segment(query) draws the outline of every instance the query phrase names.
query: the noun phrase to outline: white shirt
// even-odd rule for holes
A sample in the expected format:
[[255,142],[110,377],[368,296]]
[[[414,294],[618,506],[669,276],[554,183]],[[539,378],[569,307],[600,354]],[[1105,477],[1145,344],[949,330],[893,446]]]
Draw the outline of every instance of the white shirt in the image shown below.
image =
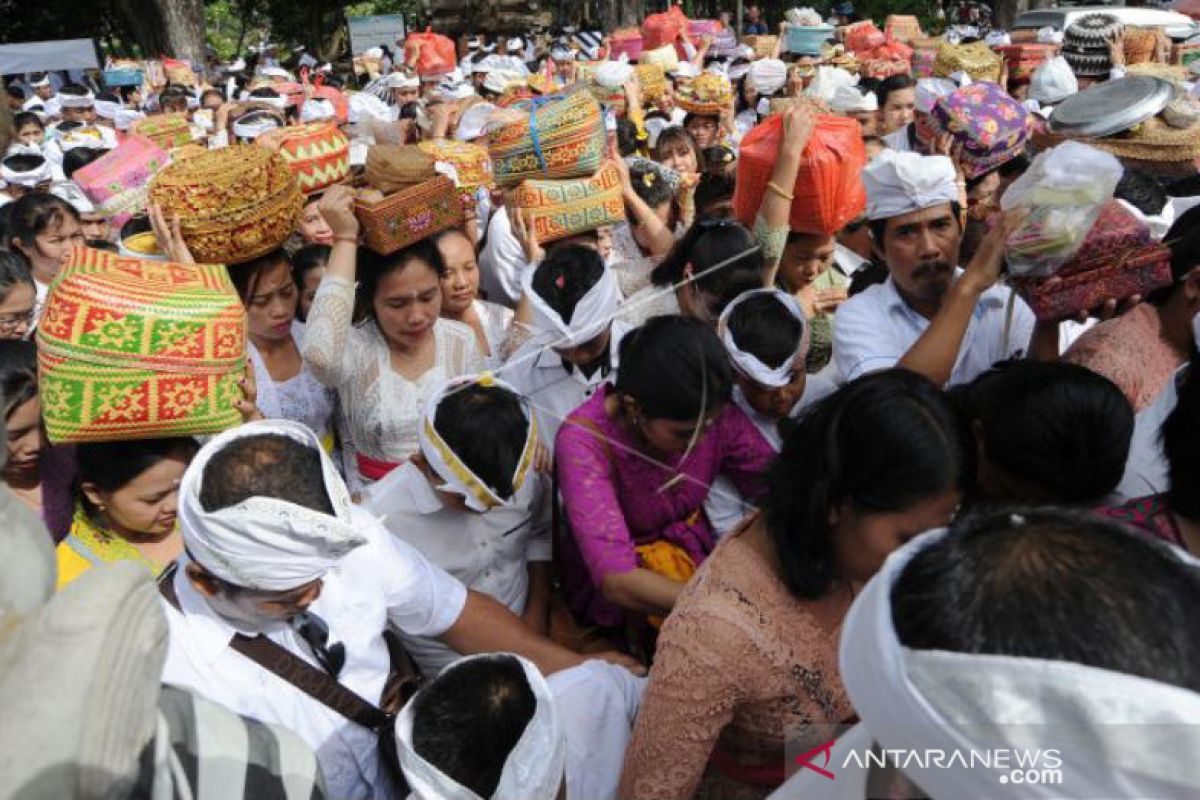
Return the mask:
[[[532,469],[511,507],[497,507],[483,514],[446,508],[423,473],[413,463],[405,463],[364,491],[362,507],[380,518],[391,534],[411,545],[425,557],[473,590],[490,595],[519,617],[525,610],[529,586],[528,563],[551,561],[551,512],[547,481]],[[403,635],[405,646],[424,676],[431,678],[462,655],[433,638]]]
[[[351,722],[227,646],[237,632],[253,635],[259,631],[244,631],[217,614],[188,581],[184,568],[189,558],[182,556],[174,584],[183,614],[163,600],[169,626],[169,642],[162,682],[183,686],[250,718],[291,728],[315,751],[325,777],[329,796],[349,800],[392,797],[393,788],[377,759],[377,735]],[[382,633],[389,624],[411,634],[438,636],[454,625],[466,603],[465,587],[408,545],[395,539],[363,509],[353,509],[355,526],[369,541],[349,554],[324,577],[322,593],[309,609],[329,624],[330,643],[344,643],[347,657],[338,681],[367,700],[378,702],[391,665]],[[317,666],[308,645],[285,623],[264,632],[276,643]]]
[[[266,419],[287,419],[306,425],[322,440],[332,444],[332,423],[336,408],[337,395],[335,390],[322,385],[312,373],[307,363],[303,363],[300,372],[285,381],[277,382],[271,377],[263,359],[253,342],[248,339],[246,349],[248,358],[253,366],[257,391],[256,405]],[[290,329],[298,350],[302,350],[305,333],[305,324],[295,319]]]
[[609,368],[607,376],[599,368],[589,378],[573,365],[569,372],[563,364],[563,359],[549,345],[557,339],[552,333],[539,334],[522,345],[499,371],[499,376],[510,384],[526,398],[536,413],[542,442],[552,450],[557,433],[564,419],[591,396],[606,380],[615,379],[619,361],[618,356],[620,341],[633,327],[619,320],[610,325]]
[[590,660],[577,667],[555,673],[546,679],[553,695],[566,742],[565,774],[568,800],[615,800],[631,728],[639,709],[647,678],[635,676],[624,668],[596,660]]
[[[756,506],[745,499],[731,480],[723,475],[718,475],[705,502],[705,511],[716,535],[720,537],[734,528]],[[782,449],[782,439],[779,429],[780,420],[763,414],[750,405],[740,387],[734,385],[732,400],[753,423],[765,440],[777,453]],[[788,416],[798,418],[807,408],[835,391],[838,387],[830,378],[819,374],[809,374],[806,379],[804,392]]]
[[533,268],[526,261],[524,251],[512,232],[510,219],[504,208],[496,208],[488,225],[487,241],[479,256],[481,288],[489,301],[512,307],[516,305],[522,294],[522,282],[525,272]]
[[503,362],[503,349],[508,337],[509,328],[514,317],[514,311],[508,307],[492,302],[479,299],[472,300],[474,310],[482,325],[490,354],[484,357],[484,364],[487,369],[492,370],[498,369]]
[[898,152],[914,152],[909,138],[908,125],[889,134],[884,135],[882,139],[885,146]]
[[1119,495],[1131,499],[1164,492],[1170,488],[1168,464],[1160,442],[1160,428],[1178,403],[1180,384],[1187,378],[1188,370],[1186,365],[1177,370],[1154,401],[1135,415],[1135,424],[1124,474],[1115,491]]
[[[931,323],[905,303],[890,277],[882,284],[873,286],[846,301],[834,317],[833,354],[842,382],[849,381],[867,373],[892,367],[903,357]],[[982,294],[976,305],[960,346],[958,356],[947,386],[968,382],[1000,361],[1025,353],[1036,321],[1023,299],[1015,298],[1011,325],[1005,342],[1007,307],[1012,290],[994,285]]]

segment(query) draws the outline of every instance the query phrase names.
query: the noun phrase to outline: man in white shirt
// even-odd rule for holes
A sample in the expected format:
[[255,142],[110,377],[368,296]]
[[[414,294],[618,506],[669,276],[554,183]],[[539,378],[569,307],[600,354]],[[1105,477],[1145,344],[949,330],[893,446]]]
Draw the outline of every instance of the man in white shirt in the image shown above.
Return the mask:
[[[291,728],[316,751],[332,798],[388,798],[397,790],[379,753],[380,729],[363,725],[297,685],[305,674],[325,689],[352,692],[378,717],[390,703],[383,693],[393,666],[383,632],[392,626],[410,634],[439,637],[458,652],[518,650],[551,672],[582,662],[578,656],[533,633],[499,603],[473,592],[394,537],[366,512],[353,506],[340,476],[313,432],[300,424],[277,420],[244,425],[206,443],[186,472],[180,490],[180,521],[186,551],[163,593],[171,633],[163,681],[182,685],[249,717]],[[247,652],[247,646],[265,649],[287,669],[278,673]]]
[[[489,376],[452,379],[430,399],[419,428],[420,453],[365,490],[361,505],[382,521],[390,532],[472,589],[495,598],[537,632],[545,633],[548,627],[552,546],[549,481],[535,469],[534,459],[539,442],[536,418],[514,389]],[[405,647],[424,675],[432,677],[462,655],[430,637],[403,636]]]
[[960,192],[951,160],[943,156],[925,156],[886,150],[863,170],[874,243],[889,271],[889,279],[849,299],[839,309],[834,321],[833,352],[842,381],[852,380],[865,373],[898,365],[922,374],[941,387],[966,382],[992,366],[995,362],[1028,353],[1032,347],[1039,357],[1057,358],[1057,326],[1038,326],[1036,340],[1033,314],[1023,301],[1012,296],[1012,289],[994,287],[1003,267],[1003,246],[1015,220],[1008,216],[988,234],[965,269],[956,269],[962,232],[959,215]]
[[935,132],[930,123],[930,115],[936,102],[959,88],[955,82],[945,78],[922,78],[917,81],[914,94],[913,119],[907,125],[883,136],[884,143],[888,148],[901,152],[916,152],[922,154],[930,154],[935,136]]
[[595,660],[545,679],[531,662],[510,653],[463,658],[422,690],[407,704],[397,721],[397,750],[415,800],[486,797],[495,800],[612,800],[615,796],[631,728],[639,707],[646,680]]
[[516,351],[500,371],[500,375],[526,397],[538,415],[542,441],[551,450],[562,421],[607,380],[615,378],[620,340],[632,328],[627,323],[613,320],[621,301],[616,279],[597,251],[582,245],[572,245],[556,251],[526,277],[525,296],[532,310],[534,336]]

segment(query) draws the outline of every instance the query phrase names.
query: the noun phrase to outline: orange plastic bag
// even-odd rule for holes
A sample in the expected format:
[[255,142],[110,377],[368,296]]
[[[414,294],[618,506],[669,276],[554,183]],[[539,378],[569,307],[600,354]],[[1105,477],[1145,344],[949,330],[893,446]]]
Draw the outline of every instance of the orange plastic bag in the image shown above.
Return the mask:
[[688,31],[688,20],[679,6],[673,4],[668,11],[647,16],[642,25],[643,41],[643,50],[652,50],[670,44],[675,44],[680,35],[686,35]]
[[[792,231],[828,235],[832,235],[863,213],[866,207],[866,193],[860,176],[867,160],[858,122],[852,118],[818,115],[816,127],[803,153],[794,188],[789,223]],[[773,116],[751,130],[742,140],[738,159],[734,199],[735,217],[748,227],[752,227],[763,201],[783,136],[783,117]]]
[[885,34],[871,21],[867,20],[848,25],[843,29],[845,49],[852,52],[870,51],[884,44],[886,40]]
[[431,28],[427,28],[425,32],[410,33],[404,42],[406,63],[410,61],[413,50],[416,50],[419,42],[419,50],[416,60],[416,71],[421,76],[451,73],[457,65],[457,54],[454,42],[449,38],[431,32]]

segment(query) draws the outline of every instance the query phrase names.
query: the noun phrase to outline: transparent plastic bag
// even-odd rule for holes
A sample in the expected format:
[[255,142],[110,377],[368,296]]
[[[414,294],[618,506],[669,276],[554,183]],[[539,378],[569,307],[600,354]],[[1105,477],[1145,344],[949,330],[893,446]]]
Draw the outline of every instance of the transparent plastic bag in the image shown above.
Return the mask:
[[1010,274],[1019,277],[1048,277],[1075,255],[1104,206],[1110,200],[1123,172],[1121,164],[1114,156],[1079,142],[1068,141],[1039,155],[1027,171],[1008,188],[1000,200],[1003,211],[1024,207],[1030,211],[1022,225],[1009,236],[1006,243],[1006,259]]

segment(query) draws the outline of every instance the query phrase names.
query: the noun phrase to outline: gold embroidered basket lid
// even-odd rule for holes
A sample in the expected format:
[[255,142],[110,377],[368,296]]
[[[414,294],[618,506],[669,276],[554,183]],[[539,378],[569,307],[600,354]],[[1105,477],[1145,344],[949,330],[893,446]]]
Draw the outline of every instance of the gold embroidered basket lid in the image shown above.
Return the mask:
[[287,161],[275,151],[252,145],[234,145],[210,151],[171,164],[161,170],[152,183],[150,191],[151,200],[161,205],[166,212],[179,214],[183,219],[208,216],[255,205],[283,190],[295,180]]

